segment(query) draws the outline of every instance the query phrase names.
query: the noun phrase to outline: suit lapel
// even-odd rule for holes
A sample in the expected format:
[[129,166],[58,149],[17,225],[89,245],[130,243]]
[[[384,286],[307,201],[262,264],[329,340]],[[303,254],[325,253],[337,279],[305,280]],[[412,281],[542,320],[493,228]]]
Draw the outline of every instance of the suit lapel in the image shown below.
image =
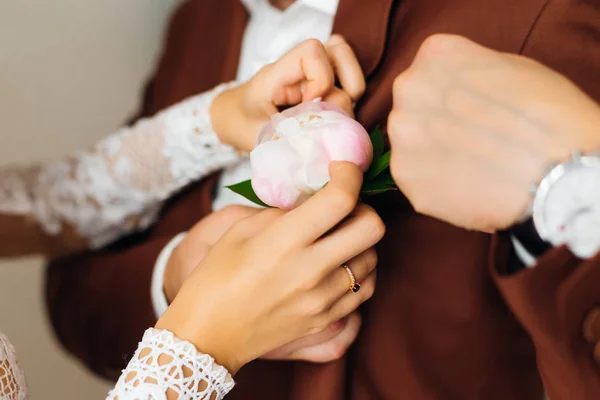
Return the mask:
[[394,0],[340,0],[334,23],[333,32],[340,34],[347,40],[356,53],[363,70],[367,76],[373,72],[379,63],[384,53],[389,20]]

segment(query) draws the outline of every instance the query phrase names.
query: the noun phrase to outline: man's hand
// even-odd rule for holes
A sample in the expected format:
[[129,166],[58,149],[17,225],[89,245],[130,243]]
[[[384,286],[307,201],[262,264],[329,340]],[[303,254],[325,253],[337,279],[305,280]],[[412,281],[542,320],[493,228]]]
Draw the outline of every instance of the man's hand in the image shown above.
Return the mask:
[[590,311],[585,320],[583,326],[583,335],[587,342],[591,344],[594,348],[593,353],[594,358],[597,364],[600,366],[600,307],[596,307]]
[[457,36],[439,35],[426,40],[411,66],[397,78],[394,87],[394,107],[388,122],[388,131],[392,147],[391,169],[395,180],[417,211],[446,221],[458,226],[489,232],[509,227],[522,217],[530,200],[529,186],[539,182],[551,164],[568,159],[572,150],[590,151],[600,148],[600,107],[564,77],[534,61],[520,56],[496,52]]
[[261,211],[260,209],[242,206],[229,206],[219,211],[212,213],[201,220],[188,232],[183,240],[173,251],[170,257],[165,271],[164,280],[164,291],[169,305],[173,301],[185,281],[191,273],[205,257],[209,250],[220,238],[227,230],[237,222],[254,215]]

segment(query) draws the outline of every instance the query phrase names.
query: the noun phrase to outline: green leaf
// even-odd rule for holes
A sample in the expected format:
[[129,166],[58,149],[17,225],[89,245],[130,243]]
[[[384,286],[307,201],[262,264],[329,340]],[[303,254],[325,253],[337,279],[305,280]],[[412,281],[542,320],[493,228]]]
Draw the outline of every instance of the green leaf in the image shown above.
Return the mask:
[[362,186],[361,190],[361,194],[366,195],[375,195],[383,193],[388,191],[395,190],[399,190],[395,186],[380,182],[368,182]]
[[391,172],[389,168],[387,168],[383,171],[373,180],[370,182],[374,182],[386,184],[392,186],[396,186],[396,184],[391,174]]
[[227,188],[240,195],[252,202],[263,207],[272,208],[272,207],[268,205],[261,201],[254,191],[251,184],[251,180],[247,180],[227,187]]
[[379,159],[383,153],[384,149],[384,140],[383,135],[380,129],[376,128],[370,135],[370,139],[372,144],[373,150],[373,160]]
[[365,180],[361,188],[361,194],[370,195],[374,195],[383,193],[392,190],[398,190],[391,174],[390,169],[386,167],[383,171],[379,173],[376,177],[371,180]]
[[365,175],[365,181],[371,181],[387,168],[389,167],[390,160],[391,156],[391,150],[376,159],[374,159],[371,165]]
[[369,190],[361,191],[361,194],[367,196],[372,196],[382,194],[389,191],[397,190],[397,188],[389,187],[384,187],[386,188],[377,189],[373,189]]

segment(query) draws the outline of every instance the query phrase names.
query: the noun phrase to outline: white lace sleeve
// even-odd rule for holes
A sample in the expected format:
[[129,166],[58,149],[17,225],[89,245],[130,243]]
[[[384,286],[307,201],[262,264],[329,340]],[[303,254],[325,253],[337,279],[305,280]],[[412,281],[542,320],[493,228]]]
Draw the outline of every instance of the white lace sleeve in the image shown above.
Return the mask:
[[209,110],[214,97],[234,84],[224,84],[209,92],[188,99],[160,113],[152,118],[141,120],[131,128],[124,128],[98,143],[91,149],[39,167],[28,169],[8,169],[0,171],[0,213],[33,217],[48,235],[58,235],[67,226],[71,227],[93,247],[100,247],[132,231],[146,228],[152,223],[166,198],[191,182],[232,164],[241,157],[232,147],[221,144],[212,127]]
[[24,400],[28,398],[28,393],[25,378],[22,370],[18,362],[14,348],[5,336],[0,333],[0,399],[5,400]]
[[234,380],[225,368],[217,364],[211,356],[198,352],[193,344],[179,339],[169,331],[150,328],[145,333],[142,341],[132,359],[120,377],[115,387],[109,394],[106,400],[166,400],[169,393],[175,399],[188,400],[220,400],[234,387]]

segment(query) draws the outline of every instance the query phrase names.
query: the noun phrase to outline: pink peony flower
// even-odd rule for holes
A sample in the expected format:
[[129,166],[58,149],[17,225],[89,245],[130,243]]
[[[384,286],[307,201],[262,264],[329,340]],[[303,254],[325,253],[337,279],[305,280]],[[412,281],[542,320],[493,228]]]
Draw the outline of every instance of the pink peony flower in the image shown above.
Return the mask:
[[250,158],[252,169],[252,187],[257,196],[265,203],[271,206],[288,210],[296,207],[319,190],[329,181],[328,164],[332,161],[350,161],[366,171],[371,163],[373,150],[369,135],[362,125],[350,117],[343,111],[334,105],[323,102],[313,102],[298,105],[272,117],[271,121],[259,133],[256,147],[251,153]]

